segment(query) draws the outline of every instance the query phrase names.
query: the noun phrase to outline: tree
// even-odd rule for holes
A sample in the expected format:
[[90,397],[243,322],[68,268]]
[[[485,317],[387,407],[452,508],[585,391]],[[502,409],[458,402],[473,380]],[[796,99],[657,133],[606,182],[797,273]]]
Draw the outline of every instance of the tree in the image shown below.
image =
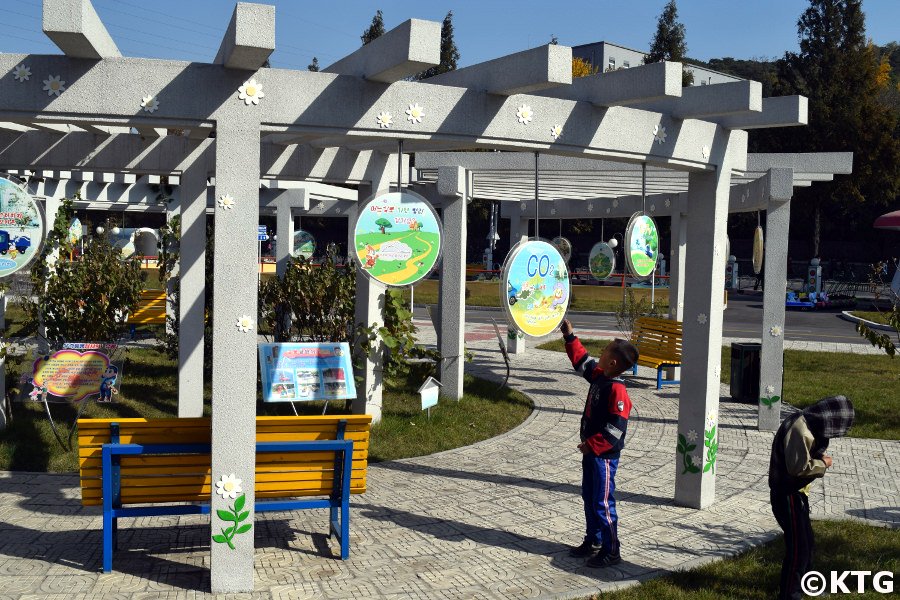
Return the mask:
[[440,63],[417,75],[417,79],[421,80],[456,69],[460,54],[455,44],[453,37],[452,11],[449,11],[442,22],[440,52]]
[[[686,33],[684,25],[677,20],[677,8],[675,0],[669,0],[659,18],[657,24],[657,28],[650,46],[650,51],[645,57],[643,63],[647,64],[665,61],[674,61],[683,62],[687,51],[685,39]],[[682,75],[683,86],[690,86],[693,82],[693,73],[684,69]]]
[[308,65],[307,70],[309,71],[316,72],[320,71],[319,63],[317,57],[314,56],[311,63]]
[[375,223],[381,230],[382,234],[386,234],[386,228],[392,228],[393,226],[390,221],[383,217],[378,219]]
[[[873,46],[867,43],[861,0],[810,0],[810,5],[798,20],[800,53],[788,53],[777,63],[778,77],[774,91],[776,95],[801,94],[809,98],[809,125],[803,128],[755,132],[751,137],[750,150],[772,152],[825,152],[850,151],[854,153],[853,174],[795,192],[795,201],[809,208],[796,214],[812,213],[811,232],[814,254],[819,255],[822,234],[856,229],[858,233],[871,232],[871,222],[900,194],[900,139],[897,135],[898,114],[879,100],[886,84],[879,70],[880,61]],[[832,230],[822,231],[823,224]]]
[[579,57],[572,57],[572,78],[578,78],[588,76],[598,73],[598,68],[593,65],[589,62]]
[[365,45],[384,34],[385,32],[382,12],[379,8],[374,16],[370,25],[364,32],[361,37],[362,45]]

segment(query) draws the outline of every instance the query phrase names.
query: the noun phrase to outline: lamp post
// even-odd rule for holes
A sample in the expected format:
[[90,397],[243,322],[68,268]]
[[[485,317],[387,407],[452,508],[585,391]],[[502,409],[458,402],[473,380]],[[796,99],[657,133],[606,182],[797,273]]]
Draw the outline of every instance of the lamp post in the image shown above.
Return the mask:
[[623,293],[622,302],[624,308],[626,301],[626,293],[625,278],[626,270],[624,260],[624,253],[625,249],[624,238],[623,234],[619,233],[614,233],[607,243],[612,248],[615,255],[618,255],[617,248],[619,246],[619,242],[617,236],[622,239],[622,259],[621,263],[622,273],[621,277]]

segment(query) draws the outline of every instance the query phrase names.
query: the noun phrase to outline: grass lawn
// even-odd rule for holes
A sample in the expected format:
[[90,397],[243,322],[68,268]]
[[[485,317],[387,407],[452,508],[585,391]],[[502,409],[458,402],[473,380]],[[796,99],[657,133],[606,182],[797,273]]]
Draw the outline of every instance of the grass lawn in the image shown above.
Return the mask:
[[[373,427],[369,460],[377,461],[424,455],[469,444],[498,435],[523,422],[532,411],[531,402],[524,395],[506,389],[496,393],[496,384],[468,377],[465,381],[465,395],[460,402],[443,400],[432,409],[430,422],[420,407],[420,400],[413,387],[389,381],[384,396],[382,422]],[[102,406],[92,401],[82,415],[87,418],[177,417],[177,363],[155,349],[129,348],[115,404]],[[65,472],[78,470],[77,448],[65,451],[55,439],[41,404],[13,403],[13,422],[6,431],[0,432],[0,470]],[[52,414],[63,440],[67,439],[76,414],[75,408],[68,403],[50,404]],[[266,404],[258,402],[257,414],[293,414],[288,403]],[[322,414],[322,402],[297,403],[298,411],[305,414]],[[344,413],[344,403],[331,401],[328,414]],[[10,361],[7,368],[18,375],[25,363]],[[209,415],[209,389],[207,389],[204,413]]]
[[[732,558],[712,563],[692,570],[674,573],[624,590],[596,595],[591,599],[628,600],[720,600],[724,599],[765,600],[776,597],[784,548],[783,536]],[[900,530],[877,527],[846,521],[814,521],[815,551],[813,569],[826,574],[833,570],[838,572],[853,570],[877,572],[888,571],[895,573],[900,569]],[[884,598],[888,596],[874,592],[870,575],[866,580],[866,594],[852,594],[852,598]],[[856,576],[850,575],[846,581],[847,588],[856,591]]]
[[[856,412],[856,420],[850,432],[851,437],[900,440],[900,411],[896,407],[897,391],[900,387],[900,359],[882,355],[863,355],[792,350],[785,350],[785,356],[783,398],[792,405],[803,408],[826,396],[840,394],[845,395],[853,401]],[[730,383],[730,347],[722,347],[721,382]],[[609,340],[581,340],[592,355],[597,356]],[[564,345],[561,339],[542,344],[537,348],[564,352]]]
[[[570,310],[613,312],[622,305],[622,287],[611,286],[575,285],[573,289],[573,299],[569,306]],[[467,281],[466,286],[468,294],[466,301],[467,306],[500,306],[501,301],[498,281]],[[419,304],[436,304],[438,300],[438,280],[425,280],[415,286],[415,302]],[[668,288],[655,289],[655,301],[662,311],[668,311]],[[649,302],[651,290],[647,288],[627,288],[634,293],[636,300],[645,296]],[[408,298],[408,292],[404,291],[405,297]]]
[[888,325],[889,312],[887,311],[882,312],[876,311],[851,311],[851,315],[873,322]]

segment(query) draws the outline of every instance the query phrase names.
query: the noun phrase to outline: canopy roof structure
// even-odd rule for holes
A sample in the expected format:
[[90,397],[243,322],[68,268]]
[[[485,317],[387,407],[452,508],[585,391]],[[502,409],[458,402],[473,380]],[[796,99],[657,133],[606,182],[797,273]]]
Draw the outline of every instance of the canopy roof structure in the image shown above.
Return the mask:
[[[640,165],[647,164],[649,198],[676,194],[680,201],[655,209],[671,208],[679,246],[671,256],[681,277],[672,316],[684,321],[684,349],[678,419],[680,433],[715,427],[719,392],[724,240],[727,214],[735,202],[767,208],[766,326],[783,325],[783,266],[770,258],[785,250],[792,188],[850,171],[848,156],[747,156],[747,129],[807,124],[806,97],[763,98],[758,81],[681,88],[681,63],[658,63],[572,80],[570,48],[548,44],[417,82],[408,78],[440,62],[440,23],[411,19],[317,73],[263,67],[275,47],[275,7],[238,2],[217,54],[208,64],[123,57],[88,0],[44,0],[43,31],[63,52],[59,55],[0,54],[0,169],[30,172],[52,220],[61,197],[79,190],[86,202],[110,206],[170,203],[161,178],[178,183],[177,210],[181,213],[179,416],[202,414],[206,211],[215,215],[212,435],[212,476],[234,473],[243,480],[253,522],[255,435],[249,424],[255,415],[257,281],[256,234],[260,210],[277,210],[279,236],[289,240],[292,211],[337,210],[353,221],[356,201],[398,184],[407,162],[396,152],[445,152],[459,149],[508,151],[416,156],[427,197],[441,206],[445,239],[441,277],[440,370],[443,395],[459,398],[462,391],[466,200],[472,196],[504,200],[534,199],[528,172],[539,152],[546,197],[566,211],[624,209],[640,195]],[[213,592],[240,592],[253,588],[253,536],[242,536],[234,549],[211,543],[211,585]],[[716,466],[714,453],[699,472],[682,472],[675,456],[677,503],[700,508],[714,501]],[[367,358],[354,411],[381,415],[381,351]],[[357,284],[357,322],[380,323],[384,288],[361,275]],[[781,396],[781,337],[763,334],[765,388]],[[778,426],[780,402],[760,412],[761,427]],[[528,204],[524,202],[513,231],[527,233]],[[211,494],[212,512],[227,508],[227,500]]]

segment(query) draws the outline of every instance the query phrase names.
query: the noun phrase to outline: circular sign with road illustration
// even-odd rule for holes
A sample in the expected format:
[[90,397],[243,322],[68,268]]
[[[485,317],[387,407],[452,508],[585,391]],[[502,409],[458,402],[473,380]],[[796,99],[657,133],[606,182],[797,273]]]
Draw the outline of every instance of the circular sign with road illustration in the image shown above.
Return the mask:
[[632,274],[639,279],[647,279],[655,271],[659,252],[659,234],[655,223],[651,217],[639,212],[632,216],[626,228],[625,241],[625,261]]
[[501,281],[501,303],[513,328],[529,336],[540,337],[551,333],[558,328],[565,315],[570,298],[569,274],[563,257],[555,246],[544,241],[523,241],[512,248],[504,264]]
[[437,214],[425,198],[411,191],[404,190],[399,192],[381,192],[368,200],[359,208],[354,230],[354,256],[365,274],[388,286],[409,286],[428,276],[437,263],[441,252],[442,229]]
[[605,242],[599,242],[592,247],[589,256],[589,269],[593,277],[601,282],[608,279],[615,269],[615,255],[612,248]]
[[42,211],[30,194],[24,189],[9,179],[0,177],[0,278],[8,276],[25,267],[39,254],[44,234],[44,224]]

